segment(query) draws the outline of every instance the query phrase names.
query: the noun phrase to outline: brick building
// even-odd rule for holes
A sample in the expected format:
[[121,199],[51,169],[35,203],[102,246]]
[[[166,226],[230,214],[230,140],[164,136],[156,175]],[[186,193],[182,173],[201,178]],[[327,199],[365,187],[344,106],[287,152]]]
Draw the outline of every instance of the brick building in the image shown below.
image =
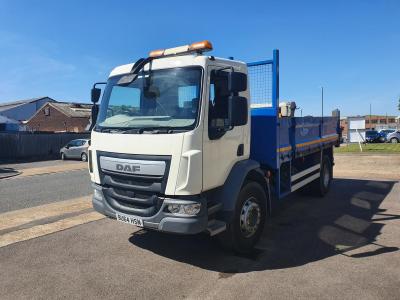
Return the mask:
[[47,97],[40,97],[31,99],[21,100],[10,102],[0,103],[0,114],[10,119],[15,120],[19,122],[27,120],[33,116],[45,103],[50,102],[56,102],[53,98]]
[[[400,129],[400,127],[399,118],[395,116],[377,115],[368,115],[364,116],[356,116],[365,120],[365,129],[368,130],[395,129]],[[341,127],[343,127],[343,134],[344,136],[348,136],[348,118],[342,118],[340,121]]]
[[59,102],[52,103],[47,103],[38,110],[26,123],[27,129],[32,131],[53,132],[83,132],[87,131],[90,123],[91,111],[92,104],[71,103]]

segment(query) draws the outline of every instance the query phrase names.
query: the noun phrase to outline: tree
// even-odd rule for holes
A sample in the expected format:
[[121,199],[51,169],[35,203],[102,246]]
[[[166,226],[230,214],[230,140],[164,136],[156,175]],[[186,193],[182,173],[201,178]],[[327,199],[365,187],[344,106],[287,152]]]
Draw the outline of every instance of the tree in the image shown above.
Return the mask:
[[400,98],[399,96],[398,103],[398,109],[400,112]]

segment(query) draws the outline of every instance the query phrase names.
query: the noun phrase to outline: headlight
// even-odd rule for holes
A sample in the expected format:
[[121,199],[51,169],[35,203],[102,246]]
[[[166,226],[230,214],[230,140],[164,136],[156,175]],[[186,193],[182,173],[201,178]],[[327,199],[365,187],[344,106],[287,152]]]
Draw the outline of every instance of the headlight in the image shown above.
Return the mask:
[[184,215],[188,215],[192,216],[196,215],[200,212],[201,208],[201,204],[200,203],[182,204],[177,204],[173,203],[175,204],[169,204],[167,208],[170,213],[175,214]]
[[179,213],[181,209],[181,205],[177,204],[169,204],[168,207],[169,212],[174,213]]
[[196,203],[196,204],[183,205],[183,209],[186,214],[191,215],[195,215],[199,213],[200,211],[201,205],[200,203]]

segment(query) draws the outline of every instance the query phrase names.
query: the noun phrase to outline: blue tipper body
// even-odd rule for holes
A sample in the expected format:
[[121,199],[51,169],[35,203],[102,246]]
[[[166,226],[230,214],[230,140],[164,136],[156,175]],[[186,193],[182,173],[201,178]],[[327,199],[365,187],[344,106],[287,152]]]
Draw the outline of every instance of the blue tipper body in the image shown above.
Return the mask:
[[275,172],[277,177],[275,190],[278,198],[285,196],[280,193],[279,183],[280,169],[282,163],[290,161],[307,154],[318,149],[322,149],[327,146],[337,144],[339,139],[340,130],[339,123],[339,117],[279,117],[279,50],[274,50],[272,60],[261,61],[247,64],[248,68],[250,91],[251,117],[251,141],[250,158],[257,161],[263,166]]

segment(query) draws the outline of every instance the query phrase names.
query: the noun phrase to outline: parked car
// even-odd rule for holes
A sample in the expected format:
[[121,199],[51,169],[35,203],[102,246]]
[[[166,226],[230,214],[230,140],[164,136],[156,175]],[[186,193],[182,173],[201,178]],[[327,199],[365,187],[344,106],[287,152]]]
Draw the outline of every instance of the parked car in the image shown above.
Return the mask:
[[387,140],[387,135],[396,131],[393,129],[383,129],[379,131],[380,138],[380,142],[386,142]]
[[70,158],[77,158],[82,160],[83,161],[87,161],[88,157],[88,155],[89,139],[75,139],[77,140],[72,140],[66,145],[62,148],[60,150],[61,159],[64,160]]
[[387,140],[387,142],[394,143],[399,143],[400,141],[400,130],[397,131],[389,134],[388,134],[386,138]]
[[367,130],[365,136],[365,142],[368,143],[379,143],[380,141],[380,136],[378,132],[379,131],[373,130]]

